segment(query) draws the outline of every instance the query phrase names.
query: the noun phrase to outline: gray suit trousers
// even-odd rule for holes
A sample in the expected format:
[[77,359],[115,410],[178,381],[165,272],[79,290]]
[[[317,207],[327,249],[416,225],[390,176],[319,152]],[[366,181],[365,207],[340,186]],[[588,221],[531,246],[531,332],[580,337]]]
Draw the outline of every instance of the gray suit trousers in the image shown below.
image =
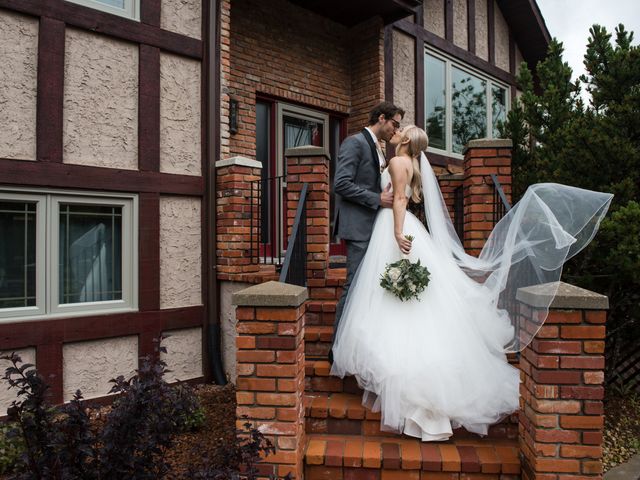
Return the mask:
[[348,293],[350,287],[356,272],[368,248],[369,240],[363,241],[357,241],[345,240],[347,252],[347,275],[342,294],[336,307],[334,326],[334,334],[332,344],[333,345],[344,306]]

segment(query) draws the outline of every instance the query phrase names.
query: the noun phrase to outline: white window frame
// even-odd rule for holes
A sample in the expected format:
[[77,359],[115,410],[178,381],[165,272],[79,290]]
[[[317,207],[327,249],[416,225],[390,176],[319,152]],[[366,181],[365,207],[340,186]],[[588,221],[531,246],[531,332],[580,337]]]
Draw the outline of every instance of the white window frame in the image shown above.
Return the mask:
[[[36,306],[5,309],[0,309],[0,323],[80,316],[109,313],[138,311],[138,197],[134,194],[119,194],[50,190],[0,189],[0,199],[37,202],[36,213],[37,236],[36,245]],[[64,304],[59,304],[59,216],[61,203],[87,205],[110,205],[122,208],[122,299],[118,300]]]
[[97,0],[67,0],[67,1],[105,12],[111,14],[123,17],[136,21],[140,21],[140,0],[124,0],[124,8],[118,8],[104,3]]
[[463,63],[425,45],[424,53],[425,57],[423,77],[425,83],[424,88],[425,92],[424,99],[424,109],[425,115],[427,110],[427,101],[426,70],[427,66],[426,55],[430,55],[444,62],[445,66],[445,110],[446,114],[445,125],[446,150],[435,148],[429,146],[427,151],[455,158],[461,159],[465,158],[462,154],[453,152],[453,133],[452,129],[453,123],[452,94],[452,67],[457,68],[476,77],[485,82],[486,105],[487,111],[486,126],[487,138],[493,138],[492,86],[496,86],[505,89],[506,93],[506,114],[511,110],[511,97],[509,94],[512,88],[507,84],[503,83],[488,75]]

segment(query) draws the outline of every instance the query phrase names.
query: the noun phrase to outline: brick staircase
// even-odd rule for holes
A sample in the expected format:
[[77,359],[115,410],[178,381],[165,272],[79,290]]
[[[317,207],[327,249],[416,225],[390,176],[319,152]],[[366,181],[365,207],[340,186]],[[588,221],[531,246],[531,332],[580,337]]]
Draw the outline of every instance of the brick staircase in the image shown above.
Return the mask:
[[305,427],[307,438],[304,460],[305,480],[398,480],[402,479],[455,480],[511,480],[520,478],[520,465],[518,445],[518,422],[516,414],[491,428],[487,437],[481,438],[462,429],[455,430],[452,439],[446,442],[422,442],[417,439],[380,430],[380,415],[365,408],[361,402],[362,391],[352,376],[342,379],[330,376],[330,365],[327,358],[333,331],[336,304],[345,275],[345,269],[329,269],[325,284],[320,288],[310,288],[311,298],[308,302],[305,330]]

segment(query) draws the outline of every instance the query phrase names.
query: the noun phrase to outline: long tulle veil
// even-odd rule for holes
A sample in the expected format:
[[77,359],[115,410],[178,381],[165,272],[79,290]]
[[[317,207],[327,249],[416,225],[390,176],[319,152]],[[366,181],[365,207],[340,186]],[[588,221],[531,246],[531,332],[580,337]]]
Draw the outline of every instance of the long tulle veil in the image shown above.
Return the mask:
[[[479,256],[475,257],[466,253],[453,226],[435,175],[424,153],[421,153],[420,165],[426,218],[429,232],[443,254],[452,256],[462,270],[484,286],[497,307],[507,311],[514,327],[514,337],[505,348],[508,352],[520,351],[530,343],[546,318],[549,306],[555,295],[564,263],[579,252],[591,241],[608,209],[613,195],[552,183],[543,183],[530,186],[522,198],[495,226]],[[517,295],[518,288],[546,284],[546,303],[535,316],[519,317]]]

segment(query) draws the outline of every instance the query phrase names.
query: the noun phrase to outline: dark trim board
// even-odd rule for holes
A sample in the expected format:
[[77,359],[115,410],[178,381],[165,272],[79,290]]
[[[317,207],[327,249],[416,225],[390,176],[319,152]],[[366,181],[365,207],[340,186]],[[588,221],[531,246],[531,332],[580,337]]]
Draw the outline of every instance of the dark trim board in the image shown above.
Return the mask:
[[475,35],[476,31],[475,19],[476,13],[476,5],[475,0],[467,0],[467,22],[468,44],[468,51],[475,55],[476,51],[476,39]]
[[487,0],[487,16],[488,48],[488,56],[490,64],[495,65],[495,7],[494,0]]
[[150,331],[163,331],[202,326],[204,313],[204,306],[196,306],[162,310],[129,312],[57,319],[37,320],[0,324],[0,350],[9,350],[51,344],[104,339],[138,334]]
[[124,170],[90,166],[8,159],[0,159],[0,186],[21,186],[37,188],[66,188],[124,192],[173,194],[179,195],[200,196],[204,195],[205,187],[203,178],[199,176],[178,175],[154,172],[146,172],[131,170]]
[[[164,30],[156,26],[141,22],[134,21],[69,2],[46,0],[0,0],[0,7],[34,16],[45,17],[63,22],[69,26],[76,27],[107,35],[124,40],[154,46],[166,51],[201,60],[203,56],[203,42],[197,39]],[[154,13],[150,11],[149,15],[153,17]]]
[[38,43],[37,98],[36,131],[36,157],[39,162],[62,162],[63,146],[63,96],[64,74],[65,24],[61,21],[45,17],[41,17],[39,25]]
[[516,80],[515,76],[476,56],[468,51],[449,42],[445,39],[436,35],[420,26],[405,20],[401,20],[393,25],[395,28],[416,38],[418,43],[422,43],[435,48],[455,58],[459,59],[463,62],[497,79],[510,85],[516,85]]
[[454,42],[454,7],[453,0],[444,0],[445,4],[445,10],[444,14],[445,20],[445,39],[450,42]]
[[138,166],[141,171],[159,172],[160,164],[160,49],[142,43],[139,47],[139,88],[138,103],[139,107],[138,122]]

